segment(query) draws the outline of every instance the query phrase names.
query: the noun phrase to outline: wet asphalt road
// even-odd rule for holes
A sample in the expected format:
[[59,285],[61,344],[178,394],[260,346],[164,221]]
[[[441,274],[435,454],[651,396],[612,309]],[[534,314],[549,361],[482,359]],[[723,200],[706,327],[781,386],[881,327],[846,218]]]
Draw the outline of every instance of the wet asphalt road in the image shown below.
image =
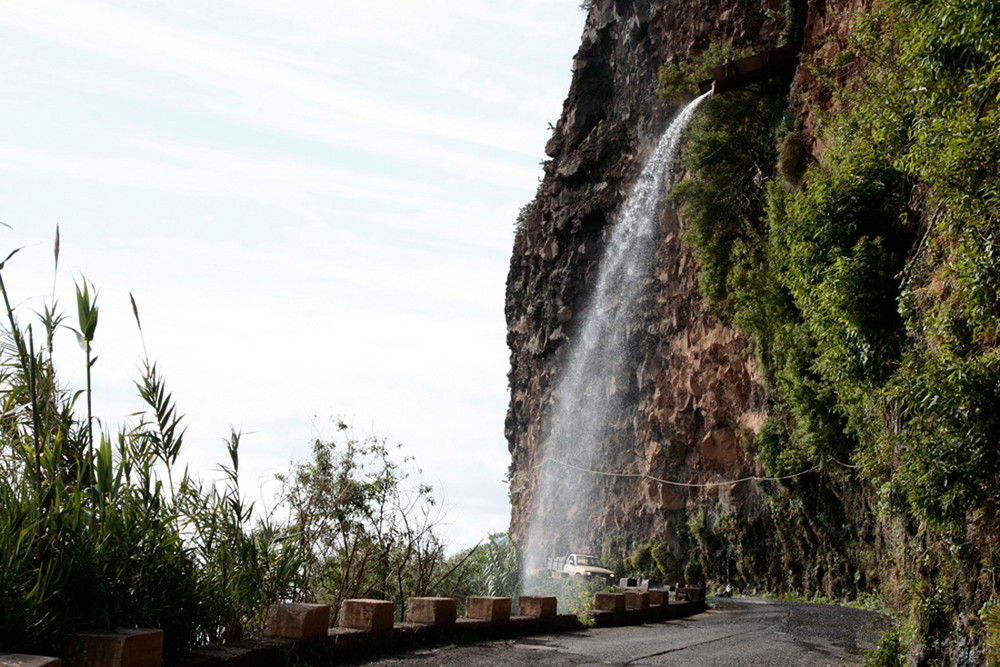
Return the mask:
[[407,667],[476,665],[491,666],[537,665],[550,666],[585,665],[669,665],[733,667],[750,666],[861,665],[867,650],[875,647],[886,620],[876,613],[835,606],[739,599],[735,600],[711,600],[712,609],[687,619],[631,627],[594,629],[554,635],[545,635],[465,646],[418,650],[364,664]]

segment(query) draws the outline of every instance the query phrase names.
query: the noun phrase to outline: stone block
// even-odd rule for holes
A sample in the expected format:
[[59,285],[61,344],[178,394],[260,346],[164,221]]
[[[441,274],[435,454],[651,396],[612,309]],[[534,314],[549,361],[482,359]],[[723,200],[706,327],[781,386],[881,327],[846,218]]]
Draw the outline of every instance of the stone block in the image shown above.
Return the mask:
[[377,632],[392,631],[394,622],[395,608],[392,602],[368,599],[350,599],[342,601],[339,620],[339,626],[343,628],[357,629],[369,632]]
[[698,602],[705,600],[705,591],[704,587],[697,587],[689,586],[679,588],[677,594],[677,600],[682,601]]
[[101,632],[81,632],[70,635],[67,640],[63,657],[77,667],[159,667],[162,663],[163,631],[150,629],[120,629],[115,631]]
[[668,603],[669,597],[669,591],[662,589],[653,589],[648,591],[650,605],[664,605]]
[[469,596],[466,600],[466,618],[484,620],[494,623],[503,623],[510,620],[511,612],[511,598],[505,597]]
[[650,602],[648,591],[627,591],[624,593],[625,599],[625,603],[626,609],[648,610]]
[[425,624],[437,627],[449,627],[454,626],[457,616],[457,607],[454,599],[445,597],[413,597],[408,599],[406,618],[408,622]]
[[330,628],[328,636],[332,639],[336,647],[340,649],[352,650],[362,646],[370,639],[369,633],[363,630],[340,627]]
[[60,667],[61,663],[60,659],[52,657],[21,654],[0,654],[0,667]]
[[645,620],[649,622],[659,622],[665,620],[668,616],[669,612],[668,610],[669,604],[651,604],[648,610],[644,612]]
[[522,596],[518,597],[520,614],[524,616],[531,616],[539,618],[543,620],[554,620],[557,612],[557,598],[553,596]]
[[637,608],[627,608],[625,612],[622,615],[624,625],[641,625],[645,623],[649,620],[650,615],[650,611]]
[[269,607],[264,633],[264,637],[273,637],[297,639],[328,635],[331,610],[330,605],[310,604],[274,604]]
[[682,618],[688,614],[688,609],[691,603],[680,601],[670,602],[665,608],[663,616],[665,620],[673,620]]
[[595,596],[594,608],[599,611],[622,612],[626,609],[626,598],[625,594],[621,593],[597,592]]
[[593,621],[595,627],[616,627],[623,625],[624,616],[624,612],[594,610],[590,610],[584,613],[588,617]]

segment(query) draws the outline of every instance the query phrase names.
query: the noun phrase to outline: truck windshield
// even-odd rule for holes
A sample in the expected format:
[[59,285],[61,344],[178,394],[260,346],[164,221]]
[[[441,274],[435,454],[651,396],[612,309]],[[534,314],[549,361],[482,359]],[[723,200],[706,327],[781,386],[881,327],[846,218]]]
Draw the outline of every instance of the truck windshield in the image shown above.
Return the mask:
[[592,556],[577,556],[577,564],[584,566],[601,566],[597,558]]

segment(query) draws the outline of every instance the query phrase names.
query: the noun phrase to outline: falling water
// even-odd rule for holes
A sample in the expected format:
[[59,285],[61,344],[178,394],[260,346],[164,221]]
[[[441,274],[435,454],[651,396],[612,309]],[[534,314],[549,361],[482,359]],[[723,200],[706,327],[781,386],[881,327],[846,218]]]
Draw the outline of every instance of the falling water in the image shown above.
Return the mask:
[[581,317],[579,328],[574,336],[554,394],[549,437],[545,443],[534,512],[527,536],[526,567],[531,570],[542,566],[545,550],[587,550],[595,545],[579,544],[591,532],[587,523],[598,513],[592,503],[598,502],[598,479],[581,469],[598,468],[606,441],[616,422],[629,415],[627,409],[636,405],[630,396],[635,376],[635,312],[645,282],[650,278],[658,241],[658,211],[666,193],[665,173],[670,173],[684,131],[699,103],[712,93],[707,93],[687,105],[670,124],[615,217],[600,264],[598,281]]

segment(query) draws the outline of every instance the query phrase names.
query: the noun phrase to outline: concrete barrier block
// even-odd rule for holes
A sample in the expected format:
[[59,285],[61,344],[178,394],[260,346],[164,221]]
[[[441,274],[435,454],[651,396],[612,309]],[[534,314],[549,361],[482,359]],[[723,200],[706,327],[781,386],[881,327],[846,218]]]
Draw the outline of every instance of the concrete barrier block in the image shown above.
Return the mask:
[[595,610],[591,610],[584,613],[593,621],[595,627],[617,627],[623,625],[624,619],[624,612]]
[[626,609],[648,610],[650,604],[649,593],[646,591],[627,591],[624,593],[625,599],[625,603]]
[[512,603],[511,598],[505,597],[475,596],[469,596],[466,600],[466,617],[470,619],[484,620],[494,623],[504,623],[510,620]]
[[663,604],[653,605],[651,604],[648,610],[643,613],[647,622],[660,622],[666,620],[669,613],[667,604]]
[[705,600],[705,591],[704,587],[697,587],[689,586],[679,588],[677,594],[677,600],[682,601],[698,602]]
[[61,660],[58,658],[45,656],[41,656],[22,654],[0,654],[0,667],[61,667]]
[[557,598],[553,596],[518,596],[520,615],[537,617],[543,620],[553,620],[557,612]]
[[377,632],[392,631],[395,613],[395,607],[392,602],[368,599],[349,599],[342,601],[339,620],[339,626],[343,628],[357,629],[369,632]]
[[650,605],[663,605],[668,603],[669,597],[669,591],[662,589],[653,589],[648,591]]
[[406,618],[408,622],[425,624],[437,627],[450,627],[455,625],[457,614],[457,607],[454,599],[443,597],[414,597],[408,599]]
[[625,612],[622,615],[624,625],[641,625],[650,620],[650,611],[637,608],[627,608]]
[[339,626],[330,629],[328,637],[332,640],[337,648],[350,651],[362,646],[370,639],[369,633],[363,630],[340,627]]
[[622,612],[626,609],[626,596],[622,593],[599,592],[595,594],[595,601],[594,608],[599,611]]
[[264,637],[273,637],[299,639],[328,635],[331,610],[329,605],[312,604],[274,604],[269,607],[264,632]]
[[666,619],[676,619],[690,616],[703,610],[704,604],[702,603],[686,601],[673,602],[666,607],[667,612]]
[[551,624],[551,629],[558,632],[565,632],[574,630],[578,630],[583,628],[579,615],[575,613],[557,613]]
[[210,644],[199,646],[183,653],[173,661],[167,658],[167,664],[175,664],[190,667],[259,667],[268,663],[267,658],[276,654],[276,646],[268,646],[272,650],[264,653],[261,646],[254,643],[246,643],[240,642],[227,645],[215,644]]
[[111,632],[74,633],[68,637],[63,657],[77,667],[159,667],[162,663],[163,631],[150,629],[122,629]]

